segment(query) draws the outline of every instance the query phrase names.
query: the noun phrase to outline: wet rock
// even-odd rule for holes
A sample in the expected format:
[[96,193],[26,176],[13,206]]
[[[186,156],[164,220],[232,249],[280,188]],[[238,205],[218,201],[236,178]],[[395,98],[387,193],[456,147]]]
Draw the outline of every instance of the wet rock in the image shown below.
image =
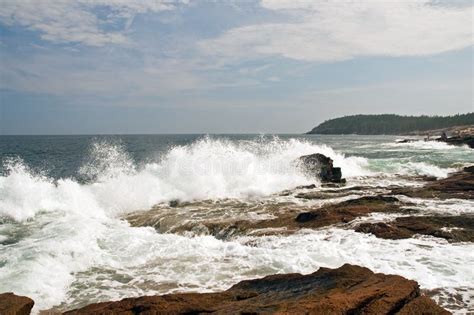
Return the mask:
[[314,184],[309,184],[311,185],[307,185],[297,186],[296,189],[312,189],[316,188],[316,185]]
[[180,201],[175,199],[176,200],[173,200],[169,201],[169,206],[175,208],[173,207],[178,207],[180,203]]
[[300,213],[294,220],[306,228],[311,227],[313,228],[326,226],[341,223],[347,223],[359,217],[367,215],[374,212],[400,212],[401,210],[397,204],[398,199],[388,196],[367,196],[356,199],[348,200],[335,205],[330,205],[308,212]]
[[333,160],[330,158],[322,154],[317,153],[312,155],[300,156],[299,160],[301,164],[309,173],[318,178],[323,182],[330,182],[341,183],[345,182],[345,179],[342,179],[342,173],[340,167],[333,167]]
[[330,193],[322,191],[313,191],[309,192],[299,193],[295,195],[295,198],[310,200],[314,200],[316,199],[320,200],[329,199],[340,197],[348,196],[354,193],[350,192],[343,193]]
[[271,275],[260,279],[242,281],[226,291],[215,293],[190,293],[130,298],[115,302],[108,302],[93,304],[80,309],[65,313],[72,315],[97,314],[202,314],[206,313],[223,314],[359,314],[450,314],[429,298],[421,294],[417,283],[399,276],[374,273],[367,268],[346,264],[337,269],[321,268],[316,272],[308,275],[292,274]]
[[399,194],[417,198],[434,198],[447,199],[451,198],[468,199],[474,199],[474,166],[470,166],[465,168],[461,171],[450,175],[449,177],[428,183],[424,186],[419,188],[397,188],[392,190],[392,194]]
[[[229,219],[221,220],[203,220],[196,224],[195,222],[182,224],[171,229],[166,229],[166,232],[184,234],[188,232],[211,235],[219,239],[229,239],[233,237],[250,234],[255,235],[286,235],[291,234],[303,228],[319,228],[331,225],[348,223],[359,217],[366,216],[374,212],[399,213],[405,213],[406,209],[401,209],[397,198],[390,196],[367,196],[345,201],[337,204],[328,204],[310,211],[300,211],[303,208],[287,206],[281,208],[276,212],[272,212],[273,218],[260,219],[256,220]],[[146,219],[146,225],[137,225],[137,223],[144,223],[139,220],[131,218],[128,218],[132,225],[137,226],[152,226],[163,232],[165,229],[161,227],[162,221],[158,224],[156,219]]]
[[453,145],[466,145],[470,147],[470,148],[474,148],[474,135],[465,135],[463,136],[455,136],[443,139],[444,138],[440,138],[436,140],[438,141],[445,142],[445,143]]
[[18,296],[11,292],[9,293],[4,293],[0,294],[0,315],[26,315],[30,314],[32,307],[33,309],[34,301],[27,297],[22,296]]
[[380,238],[389,239],[402,239],[409,238],[417,234],[426,235],[443,238],[451,242],[474,242],[474,216],[466,215],[462,216],[420,216],[400,217],[391,222],[363,223],[354,228],[357,232],[370,233]]
[[395,141],[397,143],[409,143],[419,141],[418,139],[400,139]]
[[315,220],[319,217],[320,217],[320,214],[316,212],[307,212],[298,214],[295,220],[300,223],[303,223]]

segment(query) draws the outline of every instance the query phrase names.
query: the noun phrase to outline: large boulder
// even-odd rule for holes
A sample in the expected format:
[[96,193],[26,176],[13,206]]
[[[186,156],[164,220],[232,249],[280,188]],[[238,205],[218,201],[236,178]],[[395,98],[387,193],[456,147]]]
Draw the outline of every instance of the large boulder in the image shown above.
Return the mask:
[[202,314],[206,313],[219,314],[409,314],[413,315],[422,314],[450,314],[430,299],[422,294],[416,282],[399,276],[374,273],[366,268],[347,264],[337,269],[321,268],[315,273],[306,275],[296,274],[286,274],[272,275],[259,279],[243,281],[235,285],[226,291],[214,293],[180,293],[158,296],[148,296],[136,298],[128,298],[120,301],[92,304],[81,309],[70,311],[65,314],[120,314],[124,315],[141,314]]
[[309,155],[301,156],[299,159],[300,165],[308,172],[313,176],[317,177],[323,182],[343,183],[346,181],[342,177],[341,167],[334,167],[332,159],[324,155],[319,153]]
[[33,300],[27,297],[22,296],[18,296],[13,293],[9,292],[10,293],[4,293],[0,294],[0,315],[29,315],[34,304]]

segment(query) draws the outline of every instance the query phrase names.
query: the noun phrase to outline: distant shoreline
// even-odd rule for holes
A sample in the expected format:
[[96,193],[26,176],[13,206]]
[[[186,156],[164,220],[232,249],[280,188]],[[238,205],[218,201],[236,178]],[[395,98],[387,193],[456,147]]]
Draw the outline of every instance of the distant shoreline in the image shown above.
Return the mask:
[[358,115],[348,116],[327,120],[305,134],[350,135],[348,134],[365,135],[420,135],[433,136],[440,135],[444,132],[454,135],[470,135],[474,134],[474,112],[465,114],[450,116],[401,116],[392,114],[374,115]]

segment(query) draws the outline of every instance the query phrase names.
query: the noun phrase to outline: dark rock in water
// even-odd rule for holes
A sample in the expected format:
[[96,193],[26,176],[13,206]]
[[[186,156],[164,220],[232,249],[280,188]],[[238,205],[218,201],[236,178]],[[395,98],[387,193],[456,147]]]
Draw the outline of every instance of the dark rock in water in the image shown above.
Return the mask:
[[169,206],[175,208],[173,207],[178,207],[180,203],[179,200],[175,200],[177,199],[169,201]]
[[396,143],[409,143],[414,142],[419,140],[411,139],[402,139],[400,140],[396,140]]
[[296,189],[312,189],[316,188],[316,185],[314,184],[309,184],[311,185],[307,185],[297,186]]
[[300,223],[308,222],[317,219],[320,215],[316,212],[303,212],[305,213],[301,213],[296,217],[296,221]]
[[342,179],[342,173],[340,167],[333,167],[333,160],[330,158],[322,154],[317,153],[312,155],[300,156],[299,160],[307,171],[320,179],[324,182],[334,182],[338,183],[345,182],[345,179]]
[[467,145],[471,148],[474,148],[474,135],[466,135],[464,136],[455,136],[447,138],[444,138],[442,137],[435,140],[439,141],[454,145]]
[[242,281],[226,291],[215,293],[188,293],[130,298],[115,302],[108,302],[93,304],[80,309],[65,313],[70,315],[91,314],[202,314],[206,313],[221,314],[409,314],[413,315],[424,314],[450,314],[429,298],[421,294],[417,282],[399,276],[374,273],[367,268],[346,264],[337,269],[321,268],[316,272],[308,275],[294,274],[271,275],[260,279]]
[[367,196],[361,197],[357,199],[352,199],[342,202],[341,205],[364,205],[372,203],[380,203],[378,202],[387,203],[394,203],[400,201],[396,198],[391,196],[377,195],[375,196]]
[[27,297],[22,296],[18,296],[13,293],[2,293],[0,296],[0,315],[29,315],[34,305],[34,301]]
[[470,215],[464,215],[462,216],[420,216],[400,217],[391,222],[363,223],[357,226],[355,230],[358,232],[370,233],[380,238],[389,239],[402,239],[409,238],[416,234],[427,235],[440,238],[444,238],[450,242],[474,242],[474,216]]
[[464,172],[474,174],[474,164],[473,166],[469,166],[464,168],[463,170]]

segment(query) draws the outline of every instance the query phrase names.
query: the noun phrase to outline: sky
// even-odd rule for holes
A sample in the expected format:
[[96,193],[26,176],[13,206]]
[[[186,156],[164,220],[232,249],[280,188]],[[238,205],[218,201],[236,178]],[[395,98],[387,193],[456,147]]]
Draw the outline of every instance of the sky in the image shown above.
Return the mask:
[[390,113],[409,115],[442,115],[473,112],[473,30],[473,2],[469,0],[354,1],[243,0],[239,1],[98,0],[0,0],[0,134],[221,133],[304,133],[325,120],[346,115]]

